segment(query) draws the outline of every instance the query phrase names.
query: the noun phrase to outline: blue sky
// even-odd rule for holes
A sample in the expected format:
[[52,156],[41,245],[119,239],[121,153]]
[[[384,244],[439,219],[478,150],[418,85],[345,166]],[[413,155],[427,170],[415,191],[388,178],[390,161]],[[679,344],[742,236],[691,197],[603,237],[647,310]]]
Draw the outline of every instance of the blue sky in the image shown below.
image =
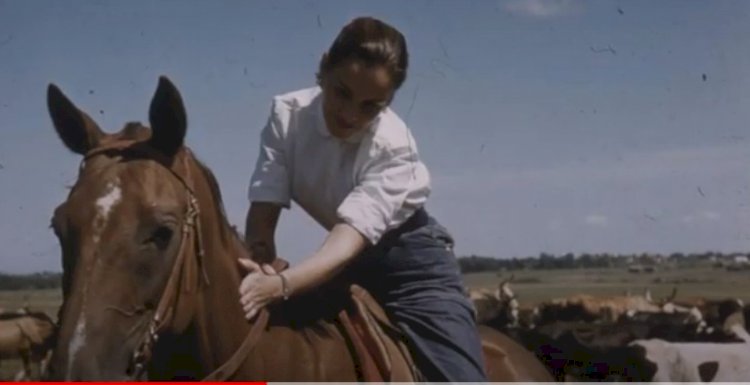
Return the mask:
[[[319,57],[345,23],[355,16],[370,15],[382,18],[405,32],[411,53],[410,75],[393,106],[412,128],[420,152],[433,177],[433,191],[427,209],[455,235],[457,253],[507,257],[570,252],[636,252],[750,251],[750,44],[750,1],[647,1],[511,0],[507,1],[252,1],[0,1],[0,246],[0,271],[25,272],[60,269],[58,244],[48,227],[50,215],[75,179],[79,158],[65,149],[54,132],[45,105],[46,84],[54,82],[107,131],[119,130],[127,120],[147,121],[147,109],[159,75],[168,75],[182,92],[189,116],[188,144],[219,178],[230,220],[241,227],[247,207],[246,188],[257,155],[259,131],[265,122],[272,95],[312,85]],[[295,262],[321,243],[324,232],[297,207],[283,214],[277,238],[281,255]]]

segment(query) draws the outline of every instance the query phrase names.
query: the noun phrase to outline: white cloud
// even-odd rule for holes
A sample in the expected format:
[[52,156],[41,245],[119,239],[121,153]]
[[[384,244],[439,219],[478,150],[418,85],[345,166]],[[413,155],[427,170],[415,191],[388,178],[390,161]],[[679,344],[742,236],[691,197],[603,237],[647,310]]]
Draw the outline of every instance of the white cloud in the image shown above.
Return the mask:
[[592,215],[588,215],[585,219],[585,222],[587,225],[605,227],[603,226],[607,226],[608,222],[608,218],[605,216],[597,214],[590,214]]
[[721,215],[717,212],[709,210],[703,210],[683,216],[682,221],[689,224],[692,223],[717,221],[721,219]]
[[505,3],[504,8],[511,13],[539,18],[550,18],[573,13],[579,10],[579,4],[574,0],[512,0]]

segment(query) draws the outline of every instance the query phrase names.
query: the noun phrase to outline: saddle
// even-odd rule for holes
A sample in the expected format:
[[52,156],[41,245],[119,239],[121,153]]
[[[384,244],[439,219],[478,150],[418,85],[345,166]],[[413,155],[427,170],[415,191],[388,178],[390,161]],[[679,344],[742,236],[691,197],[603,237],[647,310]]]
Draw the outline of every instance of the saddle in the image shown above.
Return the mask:
[[350,287],[352,306],[340,312],[338,319],[343,328],[355,351],[355,358],[358,363],[360,374],[363,381],[374,382],[412,382],[419,381],[420,375],[406,346],[405,340],[400,330],[392,324],[382,308],[367,290],[353,283]]
[[[367,290],[355,284],[350,284],[341,307],[333,321],[338,325],[343,336],[349,343],[361,382],[415,382],[420,380],[421,376],[406,345],[406,340],[402,332],[391,322],[383,309]],[[288,267],[288,262],[278,259],[271,264],[278,273]]]

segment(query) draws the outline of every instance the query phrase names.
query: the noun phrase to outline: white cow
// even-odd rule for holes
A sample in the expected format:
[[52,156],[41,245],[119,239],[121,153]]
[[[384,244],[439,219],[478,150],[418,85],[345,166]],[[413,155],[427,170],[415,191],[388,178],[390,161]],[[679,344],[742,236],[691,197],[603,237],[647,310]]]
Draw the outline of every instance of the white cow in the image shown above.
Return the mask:
[[709,382],[714,381],[721,382],[750,381],[750,343],[672,343],[661,340],[654,339],[650,340],[635,340],[629,346],[641,346],[645,351],[645,359],[656,366],[656,372],[652,381],[659,382]]

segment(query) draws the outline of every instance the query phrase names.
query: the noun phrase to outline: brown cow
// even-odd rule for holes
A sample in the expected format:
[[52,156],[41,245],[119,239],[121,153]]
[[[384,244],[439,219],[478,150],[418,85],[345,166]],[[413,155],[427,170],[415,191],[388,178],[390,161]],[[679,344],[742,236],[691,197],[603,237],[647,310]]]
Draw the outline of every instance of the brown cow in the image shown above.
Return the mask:
[[634,296],[630,295],[606,297],[596,297],[586,294],[575,295],[571,297],[554,299],[539,306],[540,323],[556,321],[603,321],[614,322],[624,317],[640,312],[658,313],[663,311],[664,307],[672,301],[676,293],[676,288],[671,296],[659,303],[655,303],[652,299],[648,289],[643,296]]
[[[22,377],[29,379],[34,378],[32,371],[32,363],[38,364],[39,373],[43,372],[47,357],[52,348],[55,332],[55,324],[49,316],[41,312],[29,312],[28,314],[22,313],[6,313],[0,315],[0,360],[15,359],[22,359],[23,366]],[[17,380],[22,379],[17,376]]]

